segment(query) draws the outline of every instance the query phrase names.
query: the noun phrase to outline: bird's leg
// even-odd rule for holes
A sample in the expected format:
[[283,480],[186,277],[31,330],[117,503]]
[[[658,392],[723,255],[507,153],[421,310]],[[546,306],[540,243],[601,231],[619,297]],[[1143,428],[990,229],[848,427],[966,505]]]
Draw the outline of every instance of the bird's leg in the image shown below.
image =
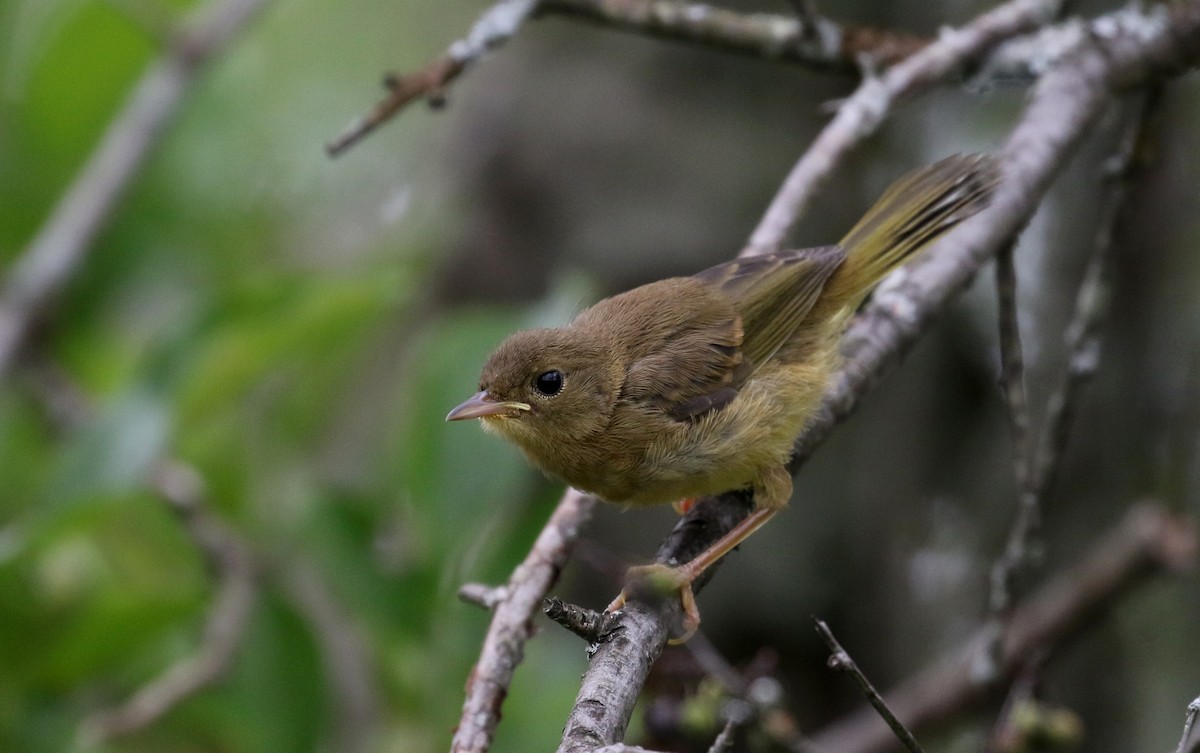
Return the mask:
[[[689,562],[675,567],[659,563],[630,568],[626,577],[628,582],[646,583],[661,592],[678,591],[684,608],[683,635],[671,642],[680,643],[686,641],[697,629],[700,619],[691,584],[699,575],[750,536],[786,505],[791,496],[792,480],[786,469],[782,466],[764,471],[756,482],[754,490],[755,509],[732,529]],[[625,604],[628,587],[608,606],[606,611],[613,612]]]
[[676,513],[681,516],[685,515],[695,505],[698,500],[696,497],[689,497],[673,502],[672,506]]

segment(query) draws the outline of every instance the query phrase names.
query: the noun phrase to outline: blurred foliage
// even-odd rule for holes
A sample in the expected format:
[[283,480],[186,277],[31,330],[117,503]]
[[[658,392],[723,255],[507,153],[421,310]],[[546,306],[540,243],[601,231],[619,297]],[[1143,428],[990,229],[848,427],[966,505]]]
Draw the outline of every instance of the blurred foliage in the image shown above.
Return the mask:
[[[321,145],[371,103],[380,70],[415,68],[464,31],[486,2],[278,0],[204,74],[17,369],[0,388],[0,751],[57,751],[88,747],[76,735],[88,715],[112,707],[196,649],[215,588],[207,562],[147,480],[157,460],[174,457],[197,469],[211,509],[249,541],[265,568],[253,616],[227,676],[143,731],[96,747],[117,752],[354,750],[366,730],[365,750],[445,750],[488,616],[453,597],[463,581],[502,582],[536,535],[558,491],[527,468],[512,449],[468,426],[444,426],[443,414],[473,390],[478,366],[501,336],[518,327],[559,321],[603,291],[712,263],[733,253],[793,157],[821,123],[818,103],[846,93],[849,81],[544,20],[453,88],[449,113],[416,107],[335,162]],[[771,644],[785,656],[781,670],[805,725],[848,707],[851,691],[828,692],[817,642],[797,627],[813,612],[844,616],[850,637],[878,639],[859,659],[887,683],[958,639],[979,614],[987,553],[995,550],[1011,510],[1004,428],[993,393],[985,295],[977,294],[886,390],[806,474],[806,507],[748,546],[755,553],[705,596],[705,625],[735,660]],[[7,269],[40,227],[160,46],[158,40],[194,4],[180,0],[0,0],[0,268]],[[849,182],[832,192],[802,231],[805,240],[831,241],[887,179],[933,152],[985,147],[998,140],[1021,95],[1003,91],[977,100],[936,96],[934,109],[902,111],[896,127],[848,163]],[[1129,696],[1062,680],[1085,725],[1124,724],[1111,749],[1164,749],[1196,672],[1179,661],[1197,609],[1195,583],[1158,589],[1076,663],[1153,629],[1163,641],[1142,663],[1161,672],[1153,683],[1116,660],[1128,688],[1154,687],[1156,714],[1104,715]],[[1131,460],[1110,478],[1069,484],[1072,495],[1096,495],[1094,521],[1066,538],[1062,560],[1079,550],[1133,494],[1166,492],[1195,501],[1194,452],[1184,449],[1198,421],[1184,366],[1159,368],[1160,394],[1147,389],[1116,425],[1144,426],[1146,413],[1174,411],[1183,428],[1151,458],[1133,428],[1104,450]],[[497,752],[553,748],[585,662],[581,645],[560,630],[545,630],[531,644],[506,702]],[[671,518],[602,511],[587,567],[573,566],[562,589],[594,604],[615,590],[603,558],[647,557]],[[1192,291],[1196,263],[1173,256],[1137,279],[1172,321],[1200,321]],[[343,626],[367,699],[346,700],[335,682],[336,651],[314,611],[287,584],[304,573]],[[915,15],[866,3],[828,10],[928,32],[969,15],[953,4],[908,3]],[[1114,346],[1119,362],[1195,362],[1195,324],[1149,354]],[[1045,301],[1068,301],[1079,253],[1048,265]],[[1119,396],[1145,378],[1117,370],[1096,392]],[[1195,169],[1164,181],[1176,191],[1153,209],[1171,215]],[[1194,249],[1200,230],[1194,218],[1163,241]],[[895,442],[895,426],[928,425],[921,440]],[[1075,471],[1098,458],[1094,443],[1077,451]],[[1052,535],[1079,523],[1050,516]],[[1173,117],[1197,113],[1194,93]],[[732,3],[786,12],[786,3]]]

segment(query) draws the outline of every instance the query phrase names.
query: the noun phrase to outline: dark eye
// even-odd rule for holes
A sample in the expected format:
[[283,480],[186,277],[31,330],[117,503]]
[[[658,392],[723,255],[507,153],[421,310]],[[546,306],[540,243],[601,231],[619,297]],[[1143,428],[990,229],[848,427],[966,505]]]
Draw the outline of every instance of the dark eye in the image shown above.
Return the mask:
[[561,372],[557,370],[549,370],[537,376],[534,381],[534,386],[537,391],[543,395],[548,396],[553,396],[557,394],[561,391],[563,384],[563,376]]

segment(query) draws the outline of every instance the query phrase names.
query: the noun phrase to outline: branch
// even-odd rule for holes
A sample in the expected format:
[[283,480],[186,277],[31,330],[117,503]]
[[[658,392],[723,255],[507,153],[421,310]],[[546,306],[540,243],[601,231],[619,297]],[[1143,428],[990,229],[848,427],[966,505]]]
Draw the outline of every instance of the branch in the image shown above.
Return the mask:
[[832,652],[827,665],[836,670],[849,672],[870,704],[910,753],[923,753],[923,749],[908,729],[896,717],[888,707],[885,701],[833,635],[825,622],[819,619],[815,620],[817,631]]
[[[1121,33],[1090,41],[1039,82],[1031,101],[1001,156],[1004,179],[987,211],[967,221],[906,268],[898,283],[879,293],[862,317],[849,329],[844,342],[847,361],[828,387],[822,405],[798,440],[791,468],[797,470],[836,425],[846,418],[886,370],[918,339],[952,295],[965,286],[986,260],[1024,227],[1054,176],[1100,114],[1111,92],[1171,75],[1200,58],[1200,4],[1150,10],[1155,23],[1147,23],[1140,33]],[[560,753],[587,752],[620,739],[648,670],[661,651],[678,607],[673,601],[660,609],[632,599],[621,612],[624,616],[612,639],[597,647],[565,727]],[[750,510],[745,494],[729,493],[702,500],[683,518],[658,551],[658,562],[683,562],[712,543]]]
[[666,0],[542,0],[538,8],[538,14],[556,14],[651,37],[697,44],[738,54],[802,65],[813,69],[858,74],[866,59],[876,68],[889,66],[917,51],[929,41],[925,38],[897,31],[873,27],[843,26],[830,19],[811,12],[790,16],[762,13],[743,13],[709,5]]
[[890,363],[911,346],[950,297],[966,286],[983,263],[1026,224],[1056,174],[1099,116],[1110,94],[1173,76],[1200,60],[1200,3],[1166,8],[1156,5],[1143,18],[1142,28],[1094,39],[1041,79],[1001,155],[1005,179],[985,212],[951,231],[947,238],[902,269],[894,284],[877,291],[864,315],[851,325],[844,340],[845,363],[826,393],[822,405],[797,442],[793,465],[798,468],[834,426],[850,413]]
[[424,69],[405,76],[390,75],[384,80],[389,93],[365,116],[355,121],[325,147],[329,156],[336,157],[387,121],[413,101],[423,97],[436,106],[443,102],[445,88],[470,66],[477,62],[488,52],[503,45],[518,31],[537,5],[537,0],[497,0],[475,23],[467,37],[456,42],[442,55],[428,64]]
[[532,619],[542,600],[561,572],[581,528],[590,518],[595,499],[569,488],[522,564],[515,569],[502,595],[495,601],[494,612],[479,658],[468,680],[462,715],[450,746],[453,753],[482,753],[488,750],[500,717],[500,707],[506,695],[516,667],[523,658],[523,646],[533,632]]
[[944,31],[938,39],[879,76],[866,79],[852,96],[840,105],[837,114],[791,171],[752,234],[744,254],[768,253],[782,247],[800,215],[849,150],[875,132],[896,104],[962,70],[966,64],[979,58],[1005,39],[1034,28],[1051,19],[1058,9],[1060,0],[1012,0],[978,18],[961,29]]
[[202,479],[188,466],[170,461],[159,464],[150,481],[154,489],[180,518],[190,538],[201,548],[217,576],[217,593],[205,623],[201,645],[195,654],[170,667],[139,690],[120,707],[94,714],[84,721],[78,736],[84,744],[93,745],[149,726],[184,700],[219,680],[229,668],[243,637],[256,598],[259,569],[252,551],[238,535],[208,511],[204,497]]
[[260,9],[266,0],[211,0],[191,14],[169,46],[147,69],[87,162],[75,178],[47,220],[13,266],[0,293],[0,379],[10,371],[14,356],[50,304],[79,270],[98,232],[102,229],[177,112],[203,68]]
[[[1011,678],[1038,650],[1058,645],[1094,625],[1098,617],[1126,593],[1155,574],[1193,569],[1197,552],[1197,532],[1193,521],[1176,517],[1157,504],[1136,504],[1114,528],[1093,546],[1079,563],[1046,583],[1014,611],[1002,645],[1001,678]],[[925,730],[987,700],[989,687],[976,681],[974,667],[979,652],[990,635],[982,629],[951,659],[940,663],[904,681],[883,695],[898,717],[913,731]],[[815,749],[845,753],[870,753],[886,750],[894,741],[891,730],[878,719],[873,710],[865,708],[818,732],[811,740]]]
[[994,675],[1005,615],[1011,603],[1014,579],[1033,560],[1044,501],[1057,475],[1080,390],[1097,370],[1102,342],[1100,330],[1108,310],[1114,234],[1134,169],[1134,159],[1145,135],[1152,93],[1146,99],[1106,168],[1110,183],[1088,265],[1079,289],[1072,318],[1066,329],[1067,366],[1058,386],[1048,399],[1043,425],[1035,443],[1030,437],[1030,418],[1023,379],[1024,371],[1016,309],[1016,277],[1011,247],[998,257],[997,271],[1003,380],[1013,432],[1015,471],[1018,487],[1018,509],[1004,549],[992,567],[989,612],[993,638],[980,661],[981,678]]
[[[187,698],[216,682],[228,670],[244,635],[257,593],[260,566],[250,545],[208,510],[202,477],[189,465],[170,460],[157,462],[148,479],[148,484],[180,520],[186,533],[204,555],[216,581],[216,593],[206,618],[200,645],[194,654],[179,661],[142,687],[120,707],[92,714],[81,723],[76,737],[86,748],[149,726]],[[60,369],[51,362],[35,358],[27,365],[34,393],[45,408],[52,423],[60,427],[77,427],[95,412],[86,394]]]
[[1200,696],[1188,704],[1184,728],[1176,753],[1184,753],[1188,750],[1187,744],[1191,735],[1193,725],[1198,715],[1200,715]]

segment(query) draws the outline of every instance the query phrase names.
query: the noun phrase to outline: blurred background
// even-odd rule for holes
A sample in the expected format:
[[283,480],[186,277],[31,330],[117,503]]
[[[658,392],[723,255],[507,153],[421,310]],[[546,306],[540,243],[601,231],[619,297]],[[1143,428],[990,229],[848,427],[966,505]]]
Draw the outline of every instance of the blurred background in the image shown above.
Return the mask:
[[[854,79],[643,38],[555,18],[540,19],[452,87],[445,110],[416,106],[335,161],[322,146],[377,98],[382,71],[414,71],[466,31],[487,2],[275,0],[208,69],[0,389],[0,751],[445,751],[489,616],[455,597],[464,581],[502,582],[524,555],[561,492],[498,439],[441,418],[473,391],[483,358],[506,333],[523,326],[561,323],[596,298],[664,276],[691,273],[736,254],[790,166],[826,120],[821,106],[852,92]],[[849,679],[829,671],[810,616],[823,617],[878,687],[887,687],[961,644],[986,618],[988,568],[1001,549],[1016,508],[1010,436],[998,383],[991,267],[799,475],[793,507],[740,549],[700,598],[704,639],[735,668],[754,664],[778,682],[782,706],[801,730],[815,730],[860,703]],[[1046,511],[1043,561],[1021,589],[1077,560],[1142,497],[1194,515],[1200,505],[1200,215],[1194,203],[1200,181],[1200,89],[1193,77],[1167,85],[1152,127],[1152,161],[1133,187],[1118,245],[1113,304],[1099,374],[1083,395],[1064,466]],[[182,0],[0,0],[0,269],[8,269],[30,242],[189,3]],[[1089,751],[1168,751],[1178,741],[1185,704],[1200,691],[1200,588],[1194,576],[1148,580],[1047,661],[1042,697],[1078,716]],[[245,542],[259,564],[254,603],[224,678],[141,730],[100,743],[86,735],[87,723],[196,650],[217,590],[205,556],[151,479],[165,458],[186,464],[203,483],[202,501]],[[1098,221],[1104,163],[1129,119],[1131,102],[1117,102],[1063,175],[1018,248],[1021,313],[1033,406],[1041,406],[1063,366],[1062,335]],[[952,152],[998,148],[1021,109],[1027,91],[1017,87],[972,92],[947,88],[910,104],[847,162],[797,231],[796,245],[834,243],[894,176]],[[496,752],[554,748],[587,661],[581,641],[543,619],[505,703]],[[675,519],[670,509],[625,511],[603,507],[554,593],[595,608],[613,598],[623,566],[648,559]],[[672,717],[680,699],[703,695],[692,649],[669,648],[628,739],[702,751],[715,733],[709,716]],[[983,11],[981,2],[823,3],[829,17],[928,35]],[[996,707],[921,738],[932,751],[979,750],[996,718]],[[730,8],[788,13],[792,3],[729,1]]]

